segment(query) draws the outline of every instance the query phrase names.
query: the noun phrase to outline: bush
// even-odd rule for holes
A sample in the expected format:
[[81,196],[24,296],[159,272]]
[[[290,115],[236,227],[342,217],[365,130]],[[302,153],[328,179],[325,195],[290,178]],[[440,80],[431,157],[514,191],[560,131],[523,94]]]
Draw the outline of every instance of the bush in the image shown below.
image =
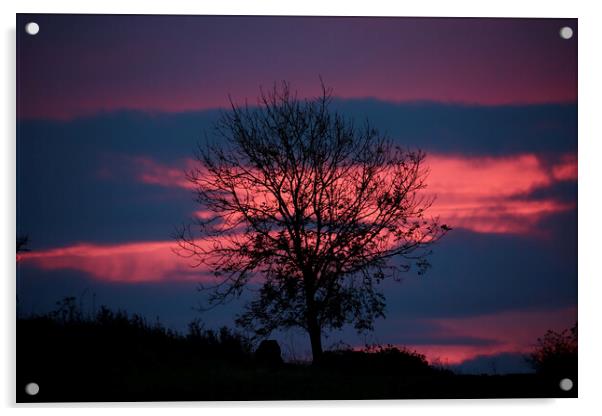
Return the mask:
[[328,368],[353,371],[407,374],[412,374],[427,373],[434,370],[429,365],[424,355],[408,349],[404,347],[400,348],[391,345],[383,346],[375,345],[377,346],[369,346],[361,350],[344,349],[327,351],[324,354],[321,365]]
[[578,354],[577,331],[577,323],[573,328],[564,330],[558,333],[549,329],[542,338],[539,338],[533,352],[529,355],[528,360],[537,373],[562,377],[567,377],[576,376],[577,372],[577,358]]

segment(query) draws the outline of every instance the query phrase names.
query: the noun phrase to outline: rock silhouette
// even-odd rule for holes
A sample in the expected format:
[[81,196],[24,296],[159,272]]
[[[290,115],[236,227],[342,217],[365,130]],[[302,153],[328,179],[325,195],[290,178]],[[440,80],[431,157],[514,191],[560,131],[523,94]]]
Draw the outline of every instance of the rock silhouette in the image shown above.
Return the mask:
[[270,367],[275,367],[280,366],[283,362],[281,355],[281,348],[276,340],[263,340],[260,344],[255,353],[255,358],[258,363]]

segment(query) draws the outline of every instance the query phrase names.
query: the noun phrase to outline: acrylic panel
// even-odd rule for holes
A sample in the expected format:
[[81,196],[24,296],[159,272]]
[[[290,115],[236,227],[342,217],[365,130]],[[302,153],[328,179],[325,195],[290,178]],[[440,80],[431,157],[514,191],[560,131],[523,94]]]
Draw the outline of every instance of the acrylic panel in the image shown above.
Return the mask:
[[397,399],[577,397],[577,19],[18,14],[17,19],[17,373],[17,402]]

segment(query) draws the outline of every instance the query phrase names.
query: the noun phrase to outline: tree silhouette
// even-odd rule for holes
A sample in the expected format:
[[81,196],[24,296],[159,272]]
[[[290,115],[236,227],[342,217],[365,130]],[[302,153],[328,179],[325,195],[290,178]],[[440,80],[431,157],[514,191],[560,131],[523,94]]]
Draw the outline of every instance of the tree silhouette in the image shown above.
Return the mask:
[[537,372],[541,374],[550,375],[561,377],[575,377],[577,373],[578,345],[578,334],[577,323],[572,328],[557,332],[548,330],[543,337],[537,339],[537,343],[532,351],[527,358],[528,361]]
[[28,251],[27,245],[29,244],[29,239],[28,235],[20,235],[22,236],[17,236],[16,241],[16,252],[17,254],[21,252]]
[[184,226],[177,234],[178,254],[194,259],[194,265],[211,268],[218,282],[211,289],[210,303],[218,304],[241,294],[246,284],[259,285],[258,295],[237,319],[237,323],[263,337],[278,328],[302,327],[309,333],[314,363],[322,357],[322,332],[352,323],[358,331],[371,329],[375,318],[384,317],[385,299],[376,286],[387,278],[399,279],[399,272],[408,271],[414,263],[421,274],[428,266],[429,247],[450,229],[425,213],[434,201],[422,193],[429,170],[423,166],[425,155],[422,151],[406,151],[397,146],[366,122],[360,126],[331,109],[331,90],[322,85],[322,94],[314,99],[301,100],[285,81],[268,92],[261,91],[257,107],[231,105],[231,111],[223,113],[215,127],[220,142],[199,146],[197,167],[187,173],[200,208],[197,222]]

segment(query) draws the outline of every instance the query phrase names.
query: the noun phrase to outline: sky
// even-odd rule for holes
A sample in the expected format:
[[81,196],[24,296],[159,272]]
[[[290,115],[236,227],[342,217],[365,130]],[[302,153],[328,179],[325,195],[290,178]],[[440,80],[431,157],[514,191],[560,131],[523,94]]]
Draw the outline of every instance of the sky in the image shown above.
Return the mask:
[[[56,300],[74,295],[89,312],[101,304],[139,313],[182,331],[193,318],[200,318],[210,327],[230,325],[248,297],[203,314],[194,309],[205,296],[196,291],[197,283],[210,281],[210,275],[173,254],[175,228],[199,213],[183,171],[195,165],[192,157],[197,143],[212,134],[212,126],[229,101],[254,105],[260,87],[268,88],[281,79],[290,82],[303,98],[318,94],[321,79],[334,90],[333,108],[347,116],[371,122],[400,145],[425,150],[430,173],[426,192],[437,198],[430,212],[454,228],[433,250],[432,267],[424,277],[407,273],[401,283],[385,283],[382,289],[387,298],[387,319],[377,321],[374,333],[358,335],[349,328],[326,335],[325,346],[341,341],[356,347],[369,343],[407,345],[438,361],[468,372],[500,372],[529,371],[522,357],[547,329],[561,330],[577,323],[577,27],[576,19],[493,19],[163,16],[19,15],[17,21],[17,229],[30,237],[30,251],[19,258],[17,280],[20,314],[41,313],[54,308]],[[276,334],[286,354],[302,356],[310,350],[306,336],[298,331]],[[31,20],[41,25],[35,37],[21,30]],[[560,38],[559,29],[567,25],[574,29],[573,39]]]

